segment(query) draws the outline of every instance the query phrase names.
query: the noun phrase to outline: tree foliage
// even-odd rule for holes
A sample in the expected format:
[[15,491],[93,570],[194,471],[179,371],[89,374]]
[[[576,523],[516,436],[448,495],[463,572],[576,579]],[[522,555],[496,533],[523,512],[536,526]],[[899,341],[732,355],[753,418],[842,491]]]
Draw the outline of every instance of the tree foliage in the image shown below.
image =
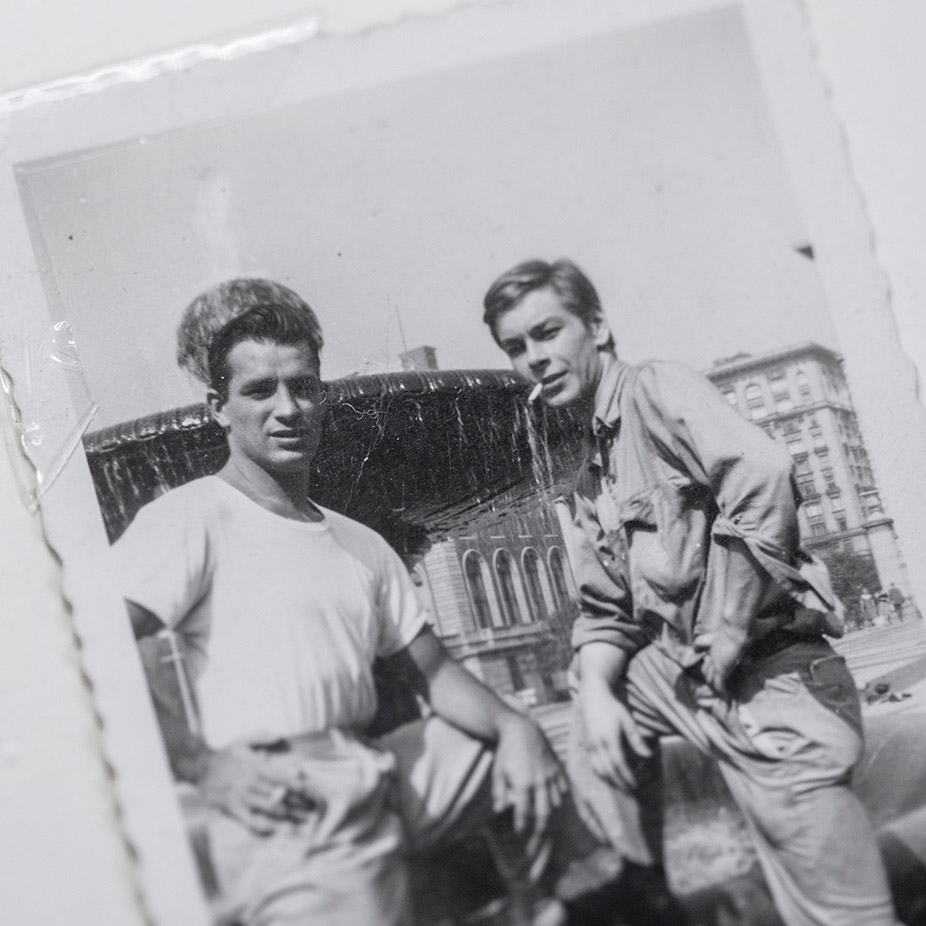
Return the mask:
[[857,622],[860,615],[859,599],[864,587],[873,594],[881,589],[881,582],[873,559],[870,554],[834,549],[817,552],[829,568],[834,591],[846,608],[847,617],[850,622]]

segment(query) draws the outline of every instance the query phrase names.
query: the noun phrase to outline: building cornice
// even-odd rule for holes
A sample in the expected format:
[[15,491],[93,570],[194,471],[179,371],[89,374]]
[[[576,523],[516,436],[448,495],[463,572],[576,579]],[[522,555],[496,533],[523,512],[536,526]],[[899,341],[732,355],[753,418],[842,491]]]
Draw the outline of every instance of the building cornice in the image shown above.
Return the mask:
[[737,356],[728,359],[716,361],[712,367],[704,371],[705,375],[713,381],[723,380],[727,378],[761,371],[765,368],[775,366],[787,361],[805,358],[813,358],[830,365],[841,365],[842,359],[838,353],[815,342],[807,341],[755,355]]

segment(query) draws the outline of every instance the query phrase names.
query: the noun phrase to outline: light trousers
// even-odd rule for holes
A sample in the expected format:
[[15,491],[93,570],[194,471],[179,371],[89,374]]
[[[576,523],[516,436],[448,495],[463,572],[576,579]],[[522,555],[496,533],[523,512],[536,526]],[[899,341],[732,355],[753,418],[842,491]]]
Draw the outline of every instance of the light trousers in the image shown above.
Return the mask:
[[[236,820],[211,809],[207,824],[210,855],[218,884],[223,921],[248,926],[410,926],[414,921],[408,869],[408,857],[435,850],[486,828],[497,837],[490,840],[506,877],[538,882],[553,869],[556,829],[527,857],[525,840],[513,834],[509,820],[493,813],[491,789],[492,750],[439,719],[430,718],[405,725],[373,742],[336,729],[293,742],[286,761],[299,756],[311,787],[325,796],[304,824],[282,823],[269,835],[257,836]],[[596,845],[571,806],[559,829],[580,853],[590,852]]]
[[897,922],[882,861],[864,809],[850,788],[851,770],[861,755],[863,743],[859,701],[853,680],[843,661],[824,640],[794,643],[774,654],[753,661],[738,677],[731,700],[720,699],[701,679],[686,672],[654,645],[647,646],[631,659],[618,693],[654,751],[653,758],[637,763],[635,787],[616,788],[597,777],[588,764],[578,709],[569,764],[577,804],[594,831],[629,859],[643,865],[662,861],[662,786],[658,739],[676,733],[715,759],[735,801],[743,812],[776,907],[787,926],[894,926]]

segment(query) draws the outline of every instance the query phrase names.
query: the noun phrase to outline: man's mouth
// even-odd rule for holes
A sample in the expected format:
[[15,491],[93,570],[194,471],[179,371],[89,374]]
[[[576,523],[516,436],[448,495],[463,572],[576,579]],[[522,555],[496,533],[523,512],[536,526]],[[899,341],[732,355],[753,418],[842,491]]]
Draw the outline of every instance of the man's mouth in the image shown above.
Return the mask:
[[301,440],[307,438],[308,432],[304,430],[294,429],[286,429],[284,430],[278,430],[271,432],[270,436],[277,439],[288,440]]
[[560,382],[566,374],[565,372],[560,372],[543,377],[540,382],[544,390],[546,390]]

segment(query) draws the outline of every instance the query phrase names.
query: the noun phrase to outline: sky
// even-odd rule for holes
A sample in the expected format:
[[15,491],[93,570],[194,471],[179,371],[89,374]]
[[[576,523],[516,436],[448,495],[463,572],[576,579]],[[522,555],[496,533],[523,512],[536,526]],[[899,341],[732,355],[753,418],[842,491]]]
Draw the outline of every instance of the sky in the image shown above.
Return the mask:
[[95,428],[201,399],[203,390],[175,368],[174,332],[184,306],[213,283],[239,276],[266,276],[292,286],[317,310],[326,333],[323,373],[330,378],[392,366],[403,346],[433,345],[443,369],[505,367],[505,360],[481,323],[481,298],[496,275],[524,258],[569,256],[582,266],[598,288],[621,355],[632,361],[654,356],[681,360],[699,368],[741,351],[756,353],[807,339],[837,347],[814,263],[794,250],[807,241],[741,22],[735,9],[719,10],[306,102],[250,118],[68,157],[29,171],[21,180],[52,297],[52,315],[71,322],[98,412]]

